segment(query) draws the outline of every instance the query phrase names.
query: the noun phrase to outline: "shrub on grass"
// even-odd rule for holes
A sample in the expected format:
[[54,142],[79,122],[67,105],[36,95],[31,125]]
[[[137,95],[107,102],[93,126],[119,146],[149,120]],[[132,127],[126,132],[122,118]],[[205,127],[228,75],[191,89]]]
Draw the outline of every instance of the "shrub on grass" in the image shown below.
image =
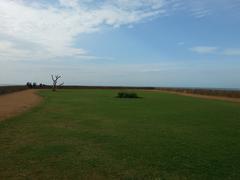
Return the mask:
[[136,93],[132,92],[119,92],[117,96],[119,98],[139,98],[139,97]]

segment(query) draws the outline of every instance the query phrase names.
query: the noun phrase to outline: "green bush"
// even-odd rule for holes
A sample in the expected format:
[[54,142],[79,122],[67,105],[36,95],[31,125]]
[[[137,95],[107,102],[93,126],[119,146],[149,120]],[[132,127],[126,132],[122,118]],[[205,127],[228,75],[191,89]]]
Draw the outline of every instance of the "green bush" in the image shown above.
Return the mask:
[[136,93],[132,92],[119,92],[117,96],[119,98],[139,98],[139,97]]

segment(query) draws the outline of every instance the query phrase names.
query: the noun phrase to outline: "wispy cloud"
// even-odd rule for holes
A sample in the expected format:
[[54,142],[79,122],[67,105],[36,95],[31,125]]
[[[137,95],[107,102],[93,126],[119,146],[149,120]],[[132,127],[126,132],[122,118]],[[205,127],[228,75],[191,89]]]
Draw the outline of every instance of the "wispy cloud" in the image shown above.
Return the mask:
[[177,45],[181,46],[185,45],[185,42],[181,41],[183,42],[178,42]]
[[240,56],[240,48],[227,48],[229,49],[225,49],[223,52],[224,55],[231,56]]
[[190,48],[191,51],[201,54],[210,54],[214,53],[219,49],[217,47],[207,46],[198,46]]
[[231,11],[232,10],[235,12],[239,12],[240,8],[240,1],[238,0],[203,0],[199,1],[195,0],[171,0],[173,9],[176,11],[180,11],[179,10],[188,12],[189,13],[193,16],[197,18],[203,18],[213,14],[219,13],[223,13],[230,10]]
[[195,46],[197,47],[193,47],[189,49],[190,51],[200,54],[213,54],[217,55],[232,56],[240,56],[240,48],[223,48],[211,46]]

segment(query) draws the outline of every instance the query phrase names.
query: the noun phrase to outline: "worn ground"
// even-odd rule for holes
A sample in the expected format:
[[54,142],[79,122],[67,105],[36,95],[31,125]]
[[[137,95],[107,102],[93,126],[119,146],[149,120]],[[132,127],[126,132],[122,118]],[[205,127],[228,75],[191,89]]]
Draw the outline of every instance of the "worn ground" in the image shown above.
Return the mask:
[[26,91],[22,91],[8,94],[0,96],[0,121],[7,118],[17,115],[22,112],[25,111],[39,103],[41,101],[41,97],[36,94],[36,90],[24,90]]

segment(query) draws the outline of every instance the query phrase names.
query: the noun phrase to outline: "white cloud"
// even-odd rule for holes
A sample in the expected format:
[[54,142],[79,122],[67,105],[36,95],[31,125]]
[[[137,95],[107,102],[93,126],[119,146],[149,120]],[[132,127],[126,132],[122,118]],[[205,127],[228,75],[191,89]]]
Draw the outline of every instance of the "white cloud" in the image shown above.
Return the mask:
[[223,53],[224,55],[231,56],[240,56],[240,48],[227,48],[229,49],[225,49]]
[[190,50],[196,53],[201,54],[214,54],[218,55],[233,56],[240,56],[240,48],[221,48],[210,46],[198,46],[190,48]]
[[78,6],[78,1],[76,0],[59,0],[60,5],[67,7],[71,7],[74,8]]
[[197,46],[189,49],[192,51],[200,54],[209,54],[214,53],[219,49],[217,47],[205,46]]
[[[81,1],[73,0],[59,0],[57,5],[51,4],[40,4],[36,1],[34,1],[30,4],[23,0],[22,1],[12,0],[0,0],[0,41],[4,39],[2,43],[3,48],[0,49],[1,59],[47,59],[62,57],[67,57],[71,56],[78,57],[86,57],[87,53],[85,50],[74,47],[75,38],[82,33],[89,33],[97,31],[104,25],[115,27],[134,24],[145,19],[151,18],[160,14],[163,13],[164,0],[131,0],[133,1],[126,0],[110,1],[106,0],[99,4],[96,4],[96,1],[88,0]],[[22,45],[31,44],[31,48],[20,49],[16,42],[21,42]],[[10,57],[6,52],[12,52]]]
[[15,44],[11,43],[13,42],[5,41],[0,41],[0,57],[6,59],[12,59],[10,60],[17,58],[25,58],[29,56],[30,54],[30,52],[26,50],[18,48],[16,48]]

